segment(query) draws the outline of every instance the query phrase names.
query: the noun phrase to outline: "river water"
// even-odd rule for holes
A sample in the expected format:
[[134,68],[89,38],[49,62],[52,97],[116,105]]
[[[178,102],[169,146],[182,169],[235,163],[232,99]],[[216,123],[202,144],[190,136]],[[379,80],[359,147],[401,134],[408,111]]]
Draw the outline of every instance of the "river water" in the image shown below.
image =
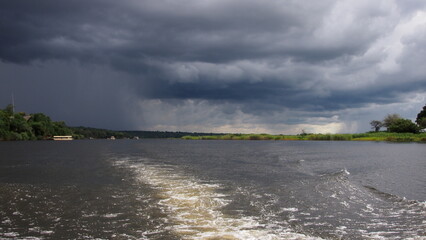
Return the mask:
[[128,140],[105,140],[83,141],[61,142],[48,141],[26,142],[0,142],[0,239],[426,239],[426,144],[401,144],[376,142],[264,141]]

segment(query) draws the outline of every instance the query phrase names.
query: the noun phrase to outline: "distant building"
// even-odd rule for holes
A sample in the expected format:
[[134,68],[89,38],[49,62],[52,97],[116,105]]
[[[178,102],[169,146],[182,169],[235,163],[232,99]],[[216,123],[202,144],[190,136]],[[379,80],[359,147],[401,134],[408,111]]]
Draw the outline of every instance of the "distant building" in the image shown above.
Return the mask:
[[73,137],[71,136],[53,136],[53,140],[59,140],[57,141],[62,140],[73,140]]

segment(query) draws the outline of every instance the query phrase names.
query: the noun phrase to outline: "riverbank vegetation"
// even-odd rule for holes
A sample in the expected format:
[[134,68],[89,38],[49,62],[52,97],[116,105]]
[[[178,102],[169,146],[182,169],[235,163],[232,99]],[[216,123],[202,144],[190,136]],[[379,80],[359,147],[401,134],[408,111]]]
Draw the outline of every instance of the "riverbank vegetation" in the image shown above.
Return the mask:
[[415,123],[408,119],[403,119],[400,115],[395,113],[393,114],[388,114],[382,121],[376,120],[371,120],[370,124],[372,128],[375,132],[379,132],[382,127],[386,128],[387,132],[400,133],[418,133],[422,131],[422,130],[426,128],[426,104],[418,114],[416,118]]
[[48,139],[55,135],[73,135],[72,130],[67,127],[64,122],[57,122],[53,121],[47,116],[41,113],[28,114],[21,112],[15,113],[12,105],[8,105],[5,109],[1,110],[0,108],[0,140],[39,140]]
[[[422,132],[426,127],[426,104],[417,116],[415,123],[408,119],[403,119],[397,114],[388,114],[382,121],[374,120],[370,122],[373,132],[352,134],[311,134],[303,132],[298,135],[281,135],[259,134],[229,134],[213,136],[184,136],[183,139],[192,140],[198,139],[201,140],[290,140],[301,140],[324,141],[378,141],[401,142],[426,142],[426,132]],[[382,127],[386,128],[386,131],[380,131]]]
[[153,138],[180,138],[188,135],[193,136],[216,135],[220,135],[222,134],[210,133],[180,132],[154,131],[117,131],[105,129],[86,127],[82,126],[76,127],[70,127],[61,121],[52,121],[50,117],[42,113],[28,114],[24,112],[15,113],[14,107],[10,104],[4,109],[0,109],[0,141],[31,140],[49,140],[53,138],[53,136],[71,136],[75,139],[110,139],[113,135],[115,139]]
[[120,131],[116,131],[104,129],[93,128],[80,126],[81,127],[70,127],[70,128],[74,134],[74,135],[78,136],[77,139],[109,139],[113,136],[117,139],[130,138],[131,136],[130,135]]
[[164,138],[162,139],[172,138],[176,139],[177,138],[181,138],[185,136],[208,136],[225,135],[222,133],[208,133],[188,132],[183,132],[177,131],[179,132],[163,131],[121,131],[124,133],[133,138],[136,137],[143,139],[141,138]]
[[[401,118],[398,114],[388,114],[382,121],[374,120],[370,122],[373,131],[368,133],[346,134],[318,134],[301,132],[303,133],[296,135],[249,134],[200,133],[190,132],[173,132],[151,131],[115,131],[103,129],[84,127],[69,127],[62,121],[56,122],[51,120],[50,117],[42,113],[27,114],[23,112],[15,113],[13,105],[9,105],[4,109],[0,109],[0,140],[46,140],[58,135],[71,135],[75,139],[102,139],[114,137],[118,139],[125,138],[174,138],[190,140],[282,140],[293,141],[300,140],[323,141],[378,141],[401,142],[426,142],[426,132],[423,131],[426,127],[426,105],[423,109],[417,116],[415,124],[410,120]],[[386,131],[380,131],[381,128],[386,128]]]
[[128,136],[124,133],[116,131],[101,129],[81,127],[69,127],[62,121],[52,121],[50,117],[42,113],[35,113],[29,114],[22,112],[15,113],[13,105],[9,105],[4,109],[0,109],[0,141],[27,140],[47,140],[52,139],[53,136],[71,136],[75,139],[96,138],[107,138],[114,136],[117,138],[124,138]]
[[255,134],[231,134],[212,136],[184,136],[183,139],[190,140],[275,140],[300,141],[304,140],[319,141],[379,141],[402,142],[426,142],[426,133],[420,133],[416,134],[410,133],[401,133],[379,132],[368,132],[370,133],[346,134],[310,134],[288,135]]

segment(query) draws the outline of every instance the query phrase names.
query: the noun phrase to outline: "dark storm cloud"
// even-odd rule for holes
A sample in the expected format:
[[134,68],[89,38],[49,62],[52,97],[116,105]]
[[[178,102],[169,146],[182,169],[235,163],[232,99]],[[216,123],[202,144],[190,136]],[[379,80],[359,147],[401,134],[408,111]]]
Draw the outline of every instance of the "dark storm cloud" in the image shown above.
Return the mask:
[[332,46],[318,46],[323,44],[302,40],[311,38],[318,22],[326,12],[329,1],[304,6],[296,1],[273,1],[266,3],[255,1],[168,1],[159,3],[158,1],[50,1],[44,0],[35,2],[19,1],[2,1],[1,48],[1,56],[3,60],[16,62],[50,58],[86,58],[116,62],[119,68],[119,61],[145,61],[143,58],[170,61],[178,60],[183,61],[225,62],[236,60],[276,57],[288,57],[304,59],[328,59],[340,55],[342,51],[355,52],[362,48],[362,37],[358,36],[351,37],[353,44],[339,44]]
[[[36,62],[49,65],[51,61],[69,62],[76,61],[85,66],[105,66],[126,76],[118,79],[117,83],[128,84],[128,92],[123,96],[132,95],[141,100],[152,99],[184,102],[189,99],[224,105],[228,103],[236,105],[217,111],[240,110],[244,113],[259,116],[290,110],[299,111],[300,117],[313,114],[330,116],[340,110],[361,108],[370,104],[387,104],[399,102],[408,94],[426,92],[426,72],[415,68],[426,61],[424,51],[426,38],[425,3],[417,0],[403,1],[346,1],[325,0],[321,1],[277,0],[266,1],[244,0],[183,0],[179,1],[137,0],[114,1],[110,0],[74,1],[41,0],[37,1],[14,0],[10,1],[0,0],[0,60],[5,63],[20,64],[30,66]],[[106,92],[111,93],[117,86],[109,80],[102,86]],[[193,107],[206,107],[211,105],[202,103]],[[65,78],[56,81],[62,82],[74,80]],[[158,103],[148,102],[153,106]]]

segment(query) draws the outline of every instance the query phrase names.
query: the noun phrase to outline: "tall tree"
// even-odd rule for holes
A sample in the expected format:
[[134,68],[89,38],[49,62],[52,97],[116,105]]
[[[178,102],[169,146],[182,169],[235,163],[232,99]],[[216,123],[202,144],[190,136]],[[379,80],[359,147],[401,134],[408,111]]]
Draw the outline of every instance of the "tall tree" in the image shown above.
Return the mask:
[[383,122],[383,126],[387,128],[388,128],[394,123],[395,123],[396,120],[401,119],[402,119],[400,115],[395,113],[393,114],[389,114],[384,118]]
[[418,113],[416,120],[416,122],[419,126],[422,129],[426,128],[426,105],[425,105],[422,110]]
[[11,116],[14,114],[14,108],[12,104],[8,104],[4,110],[5,113]]
[[373,130],[376,132],[378,132],[380,129],[381,128],[383,127],[383,123],[380,121],[377,120],[373,120],[370,122],[370,126],[371,125]]

